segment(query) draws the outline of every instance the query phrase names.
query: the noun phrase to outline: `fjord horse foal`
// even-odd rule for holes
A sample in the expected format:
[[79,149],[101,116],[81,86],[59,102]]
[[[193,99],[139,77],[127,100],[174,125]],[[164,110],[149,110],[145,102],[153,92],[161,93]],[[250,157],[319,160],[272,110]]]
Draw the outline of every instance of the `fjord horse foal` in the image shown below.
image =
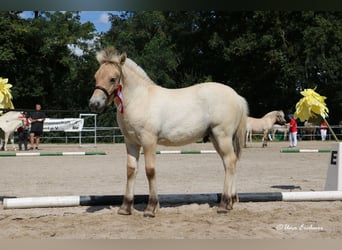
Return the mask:
[[127,57],[125,53],[119,54],[113,47],[100,51],[97,55],[100,66],[95,75],[96,84],[95,89],[89,103],[90,108],[97,112],[102,112],[106,106],[114,102],[117,108],[117,120],[125,140],[127,155],[127,183],[123,202],[119,210],[119,214],[131,214],[134,200],[134,181],[137,174],[138,164],[141,147],[143,148],[145,161],[145,169],[149,185],[149,199],[147,207],[144,212],[144,216],[154,217],[159,204],[156,184],[155,163],[156,150],[157,144],[171,146],[176,146],[191,143],[205,136],[209,136],[215,148],[222,159],[225,172],[223,192],[218,212],[226,212],[233,207],[233,203],[238,200],[235,184],[235,167],[244,143],[248,109],[246,101],[231,88],[225,85],[213,82],[196,84],[190,87],[179,89],[169,89],[156,85],[136,63]]

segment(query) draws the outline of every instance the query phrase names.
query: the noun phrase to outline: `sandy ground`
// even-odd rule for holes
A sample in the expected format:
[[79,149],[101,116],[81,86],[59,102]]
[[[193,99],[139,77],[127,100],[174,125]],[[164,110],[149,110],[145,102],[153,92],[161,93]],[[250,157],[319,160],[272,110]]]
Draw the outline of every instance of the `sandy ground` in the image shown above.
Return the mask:
[[[130,216],[117,215],[118,207],[113,206],[13,209],[3,209],[2,202],[5,197],[60,196],[71,195],[122,195],[125,187],[126,159],[124,144],[100,144],[95,148],[81,148],[77,145],[65,144],[42,144],[39,152],[92,151],[105,151],[107,155],[83,156],[62,156],[0,157],[0,239],[47,239],[51,238],[66,239],[251,239],[295,239],[340,238],[342,234],[342,205],[340,201],[326,202],[243,202],[237,203],[232,211],[225,215],[216,214],[217,204],[197,204],[170,206],[162,205],[155,218],[143,218],[144,204],[135,205],[134,213]],[[280,149],[288,146],[287,142],[271,142],[267,148],[262,148],[260,143],[249,143],[247,148],[243,149],[242,157],[238,164],[238,177],[237,186],[238,192],[319,191],[324,189],[330,153],[280,153]],[[157,155],[157,180],[159,194],[182,194],[221,193],[223,186],[223,169],[221,161],[217,154],[186,155],[172,155]],[[144,164],[142,155],[136,185],[136,194],[148,194],[148,186],[144,171]],[[331,142],[309,141],[300,141],[298,148],[331,149]],[[189,145],[179,148],[167,148],[171,150],[187,150],[214,149],[210,143]]]

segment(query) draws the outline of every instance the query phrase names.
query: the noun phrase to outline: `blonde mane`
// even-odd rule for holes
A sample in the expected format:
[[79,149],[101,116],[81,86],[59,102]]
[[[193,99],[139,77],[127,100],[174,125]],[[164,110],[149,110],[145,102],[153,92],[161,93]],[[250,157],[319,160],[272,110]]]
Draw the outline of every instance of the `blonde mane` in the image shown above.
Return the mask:
[[[100,64],[107,63],[115,63],[120,65],[121,63],[121,54],[113,47],[109,47],[100,51],[96,54],[96,58],[97,60]],[[128,67],[144,79],[153,82],[149,77],[145,71],[136,63],[131,59],[130,58],[126,58],[124,65],[128,66]],[[122,53],[125,54],[126,57],[126,53]]]
[[151,81],[149,82],[153,82],[149,77],[145,71],[136,63],[131,59],[129,58],[127,58],[125,62],[125,65],[128,66],[128,67],[139,75],[146,80]]
[[100,51],[96,54],[96,58],[97,60],[100,64],[107,63],[115,63],[120,64],[120,55],[117,50],[113,47],[109,47]]

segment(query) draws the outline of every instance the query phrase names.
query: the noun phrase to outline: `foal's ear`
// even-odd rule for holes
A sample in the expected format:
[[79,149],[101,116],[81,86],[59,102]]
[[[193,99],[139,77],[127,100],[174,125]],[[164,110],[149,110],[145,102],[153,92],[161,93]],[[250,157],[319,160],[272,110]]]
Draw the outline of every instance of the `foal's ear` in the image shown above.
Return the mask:
[[123,52],[120,56],[120,64],[123,65],[124,64],[127,57],[127,56],[126,52]]

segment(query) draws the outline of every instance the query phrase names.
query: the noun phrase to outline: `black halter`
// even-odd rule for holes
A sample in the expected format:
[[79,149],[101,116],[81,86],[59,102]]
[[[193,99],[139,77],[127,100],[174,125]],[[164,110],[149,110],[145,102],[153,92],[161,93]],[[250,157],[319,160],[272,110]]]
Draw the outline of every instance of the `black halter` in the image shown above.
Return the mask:
[[96,86],[95,85],[94,90],[98,89],[103,91],[106,96],[107,100],[108,99],[113,95],[116,96],[117,89],[116,88],[113,92],[109,93],[104,87],[100,86]]
[[[106,96],[107,100],[114,95],[115,98],[117,95],[117,89],[118,88],[114,89],[110,94],[107,89],[101,86],[95,86],[94,88],[94,92],[97,89],[101,90],[102,91],[103,91]],[[118,80],[118,81],[115,82],[119,84],[120,84],[122,76],[122,71],[121,67],[117,64],[114,65],[119,69],[120,73]]]

